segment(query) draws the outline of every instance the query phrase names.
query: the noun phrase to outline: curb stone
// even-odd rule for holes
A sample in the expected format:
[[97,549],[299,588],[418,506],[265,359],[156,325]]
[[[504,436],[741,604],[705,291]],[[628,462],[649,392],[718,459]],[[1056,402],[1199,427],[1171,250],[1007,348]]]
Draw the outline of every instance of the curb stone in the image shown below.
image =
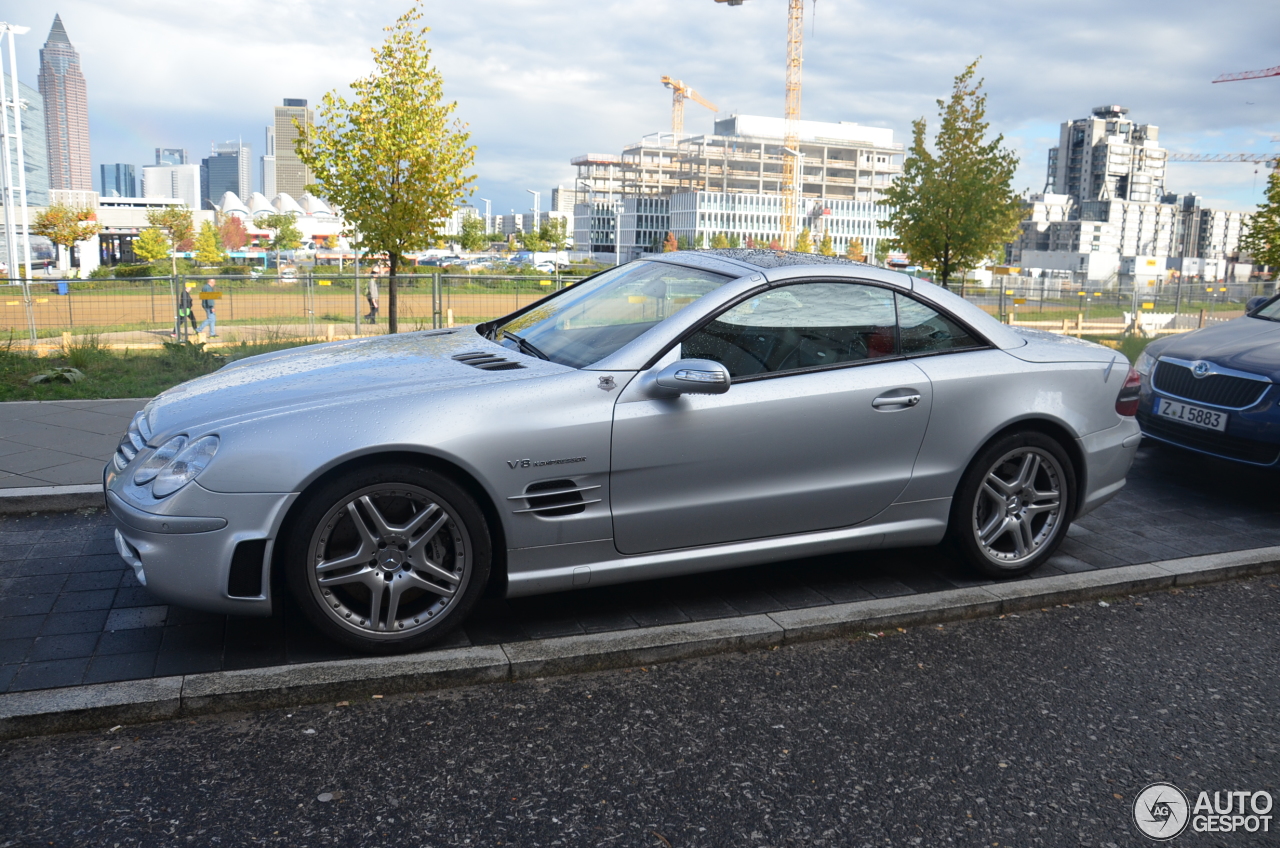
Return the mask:
[[105,497],[101,483],[95,484],[45,486],[4,489],[0,490],[0,514],[20,514],[32,512],[68,511],[89,507],[106,507]]
[[0,694],[0,739],[90,729],[224,711],[322,702],[343,697],[434,689],[594,671],[828,638],[894,626],[917,626],[1108,597],[1280,572],[1280,546],[1275,546],[910,596],[689,623],[498,645],[449,649],[408,656],[375,657]]

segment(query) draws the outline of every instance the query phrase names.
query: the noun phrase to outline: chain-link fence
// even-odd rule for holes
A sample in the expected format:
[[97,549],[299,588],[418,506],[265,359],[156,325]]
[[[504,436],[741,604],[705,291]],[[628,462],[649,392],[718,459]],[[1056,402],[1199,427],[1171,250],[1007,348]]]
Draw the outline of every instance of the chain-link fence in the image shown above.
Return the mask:
[[[116,348],[144,348],[172,340],[193,338],[197,329],[204,329],[201,338],[214,344],[288,339],[307,340],[341,339],[386,332],[388,278],[318,267],[293,275],[201,275],[116,279],[0,281],[0,340],[7,334],[12,349],[49,350],[79,336],[95,336],[100,345]],[[1005,323],[1080,336],[1154,335],[1185,331],[1242,315],[1248,298],[1272,293],[1271,284],[1227,284],[1189,280],[1150,286],[1081,284],[1070,280],[1005,276],[984,287],[966,283],[960,294]],[[435,273],[398,276],[398,316],[401,331],[469,324],[501,317],[582,278],[559,274],[530,276]],[[205,305],[211,305],[215,320],[207,325]],[[371,279],[377,290],[376,302],[369,299]]]
[[[144,348],[175,339],[194,339],[198,328],[211,344],[287,339],[310,340],[339,339],[387,332],[388,279],[385,275],[353,274],[319,268],[296,275],[213,275],[114,279],[7,281],[0,283],[0,335],[7,335],[12,349],[45,350],[79,336],[95,336],[100,345],[117,348]],[[538,277],[432,273],[397,277],[398,320],[402,331],[472,323],[501,317],[581,278],[554,273]],[[209,305],[215,321],[207,323]]]

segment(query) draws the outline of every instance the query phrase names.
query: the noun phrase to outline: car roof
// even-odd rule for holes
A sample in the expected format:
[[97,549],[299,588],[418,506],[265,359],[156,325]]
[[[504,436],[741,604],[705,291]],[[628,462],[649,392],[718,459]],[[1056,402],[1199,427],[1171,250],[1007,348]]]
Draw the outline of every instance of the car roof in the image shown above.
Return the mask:
[[906,290],[913,289],[913,277],[865,263],[840,258],[802,252],[760,249],[712,249],[708,250],[684,251],[647,255],[642,259],[696,267],[736,276],[761,276],[769,282],[813,273],[818,276],[851,275],[887,283]]

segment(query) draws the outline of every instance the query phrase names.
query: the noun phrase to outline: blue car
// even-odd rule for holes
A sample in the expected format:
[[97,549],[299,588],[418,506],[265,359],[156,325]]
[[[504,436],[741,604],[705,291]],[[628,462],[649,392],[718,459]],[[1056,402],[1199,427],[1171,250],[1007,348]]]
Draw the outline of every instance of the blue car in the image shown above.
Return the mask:
[[1151,342],[1134,366],[1142,378],[1137,416],[1145,437],[1221,458],[1261,466],[1274,466],[1280,459],[1280,321],[1280,296],[1252,299],[1245,317]]

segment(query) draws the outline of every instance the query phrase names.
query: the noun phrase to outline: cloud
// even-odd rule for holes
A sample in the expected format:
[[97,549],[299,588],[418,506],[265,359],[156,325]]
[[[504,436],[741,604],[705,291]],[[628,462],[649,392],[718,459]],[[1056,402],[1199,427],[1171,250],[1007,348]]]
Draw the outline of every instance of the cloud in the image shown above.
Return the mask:
[[[1079,0],[1070,4],[912,0],[889,5],[854,0],[819,0],[806,6],[803,116],[888,126],[906,143],[912,119],[925,116],[936,125],[935,99],[947,96],[953,76],[980,54],[992,126],[1023,159],[1016,186],[1038,190],[1043,186],[1047,148],[1057,138],[1057,125],[1106,102],[1129,106],[1133,119],[1157,124],[1169,149],[1202,152],[1280,151],[1268,138],[1280,131],[1280,78],[1216,85],[1209,81],[1220,73],[1275,65],[1274,34],[1280,30],[1280,5],[1237,0],[1210,4],[1180,0]],[[477,195],[493,199],[495,210],[528,208],[528,188],[546,191],[573,178],[570,157],[587,152],[614,152],[645,134],[670,128],[670,93],[658,82],[663,73],[681,78],[726,112],[779,115],[783,101],[786,12],[782,0],[751,0],[736,8],[706,0],[582,0],[552,4],[538,0],[424,0],[435,58],[479,149]],[[198,157],[215,141],[243,136],[261,154],[262,131],[283,96],[316,100],[372,69],[370,51],[408,0],[370,0],[359,4],[322,0],[223,0],[217,4],[64,0],[57,7],[83,60],[89,88],[94,162],[148,163],[156,146],[186,146]],[[1170,170],[1170,189],[1195,191],[1233,208],[1248,209],[1259,200],[1250,165],[1183,165]],[[15,0],[0,0],[0,17],[33,27],[19,42],[20,77],[34,85],[37,59],[55,9]],[[688,104],[686,129],[710,132],[712,115],[700,106]]]

